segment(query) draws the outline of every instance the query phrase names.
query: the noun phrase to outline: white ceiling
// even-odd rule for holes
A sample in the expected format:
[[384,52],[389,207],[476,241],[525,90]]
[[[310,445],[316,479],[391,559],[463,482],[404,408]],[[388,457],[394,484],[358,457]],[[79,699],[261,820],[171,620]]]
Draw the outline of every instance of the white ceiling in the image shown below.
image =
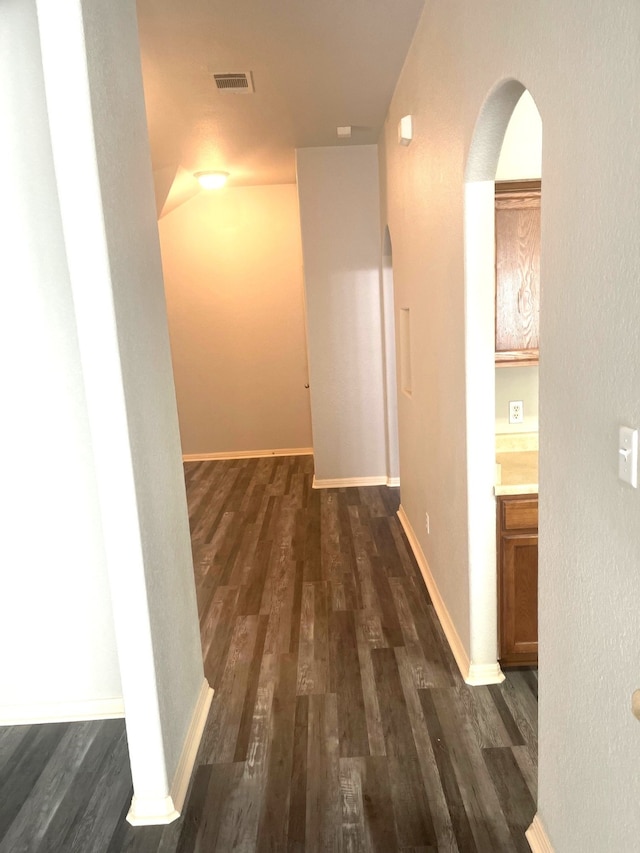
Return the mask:
[[[217,168],[231,173],[230,185],[240,186],[295,182],[295,147],[375,143],[425,0],[187,0],[137,0],[141,54],[156,191],[165,199],[172,187],[192,181],[192,172]],[[217,91],[210,73],[252,71],[256,94],[248,95],[223,94]],[[351,141],[338,140],[335,127],[345,125],[353,126]]]

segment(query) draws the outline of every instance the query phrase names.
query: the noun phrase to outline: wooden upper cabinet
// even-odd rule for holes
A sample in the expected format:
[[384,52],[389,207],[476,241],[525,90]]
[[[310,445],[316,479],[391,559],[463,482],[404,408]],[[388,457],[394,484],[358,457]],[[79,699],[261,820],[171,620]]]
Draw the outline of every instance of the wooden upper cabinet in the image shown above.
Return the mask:
[[495,211],[496,260],[496,334],[495,347],[497,364],[537,364],[539,355],[540,249],[540,207],[541,181],[496,182]]

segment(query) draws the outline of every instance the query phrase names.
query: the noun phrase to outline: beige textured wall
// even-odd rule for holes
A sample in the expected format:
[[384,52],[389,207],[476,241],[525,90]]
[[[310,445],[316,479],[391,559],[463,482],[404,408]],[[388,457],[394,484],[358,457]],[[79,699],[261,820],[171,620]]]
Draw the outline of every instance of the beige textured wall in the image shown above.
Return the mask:
[[264,187],[228,188],[218,192],[203,192],[159,220],[159,226],[183,454],[191,454],[312,447],[307,368],[302,264],[298,207],[295,184]]
[[[387,216],[392,238],[397,304],[410,307],[415,319],[413,397],[399,396],[402,501],[463,641],[474,638],[470,610],[476,596],[468,561],[467,444],[464,391],[476,381],[465,360],[465,168],[481,107],[495,86],[515,78],[531,90],[543,122],[542,279],[540,394],[540,705],[539,812],[556,853],[637,850],[640,833],[640,778],[637,772],[639,726],[630,711],[631,692],[639,686],[640,633],[638,625],[640,526],[640,493],[617,480],[619,425],[640,425],[640,297],[640,196],[634,179],[640,168],[637,128],[640,120],[638,45],[640,6],[636,0],[623,0],[615,5],[564,0],[429,0],[391,103],[384,138]],[[409,149],[397,145],[396,124],[407,113],[414,114],[416,133]],[[431,535],[424,528],[424,511],[430,513]],[[474,178],[480,191],[487,177]]]

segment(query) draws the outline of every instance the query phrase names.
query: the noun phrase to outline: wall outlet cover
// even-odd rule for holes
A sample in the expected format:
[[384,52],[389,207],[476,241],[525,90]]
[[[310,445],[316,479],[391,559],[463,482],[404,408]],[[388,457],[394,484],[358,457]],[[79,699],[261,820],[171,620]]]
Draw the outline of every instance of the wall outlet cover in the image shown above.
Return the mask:
[[515,424],[522,423],[524,419],[523,407],[523,403],[522,399],[517,401],[509,401],[509,424]]

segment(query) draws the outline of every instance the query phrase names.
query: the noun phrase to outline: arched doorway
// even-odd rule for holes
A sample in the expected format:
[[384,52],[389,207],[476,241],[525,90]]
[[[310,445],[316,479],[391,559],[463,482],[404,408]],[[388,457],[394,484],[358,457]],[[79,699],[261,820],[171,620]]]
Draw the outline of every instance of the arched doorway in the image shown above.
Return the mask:
[[495,476],[496,386],[495,355],[495,180],[506,131],[515,108],[526,89],[518,80],[506,80],[497,85],[488,96],[477,120],[466,167],[464,195],[465,213],[465,342],[467,461],[468,554],[470,595],[470,666],[469,683],[484,684],[503,680],[503,675],[498,664],[497,573]]
[[388,225],[384,233],[383,244],[381,286],[381,305],[385,420],[387,482],[388,486],[399,486],[398,417],[397,392],[394,291],[392,244]]

